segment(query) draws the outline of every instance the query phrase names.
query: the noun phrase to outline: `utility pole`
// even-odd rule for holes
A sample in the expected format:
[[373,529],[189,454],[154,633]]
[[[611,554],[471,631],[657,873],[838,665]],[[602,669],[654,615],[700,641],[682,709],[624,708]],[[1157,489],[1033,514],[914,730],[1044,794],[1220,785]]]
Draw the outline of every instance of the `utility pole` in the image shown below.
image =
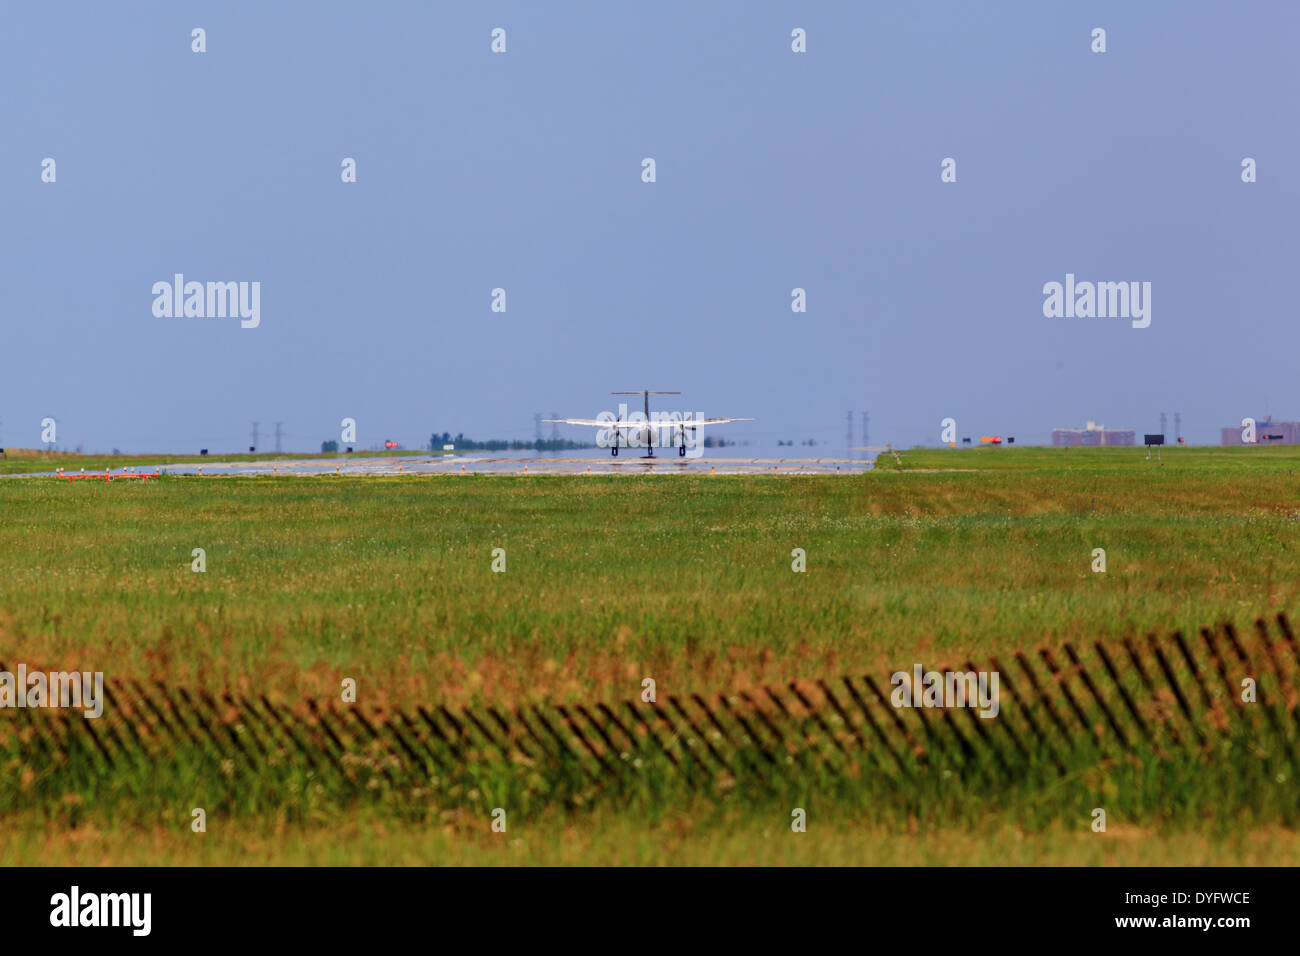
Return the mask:
[[1166,421],[1167,417],[1165,412],[1162,411],[1160,415],[1160,434],[1163,436],[1166,432]]
[[1176,445],[1181,443],[1181,412],[1175,412],[1174,418]]
[[552,413],[553,425],[551,432],[551,440],[554,446],[558,447],[560,440],[560,436],[557,419],[558,419],[558,413],[553,411]]
[[253,427],[251,435],[252,441],[252,451],[256,452],[259,440],[259,422],[255,421],[251,423]]
[[282,432],[281,428],[282,422],[275,422],[275,450],[277,454],[281,452],[281,442]]
[[854,429],[853,422],[853,413],[851,410],[847,412],[847,426],[846,453],[848,458],[852,460],[853,440]]

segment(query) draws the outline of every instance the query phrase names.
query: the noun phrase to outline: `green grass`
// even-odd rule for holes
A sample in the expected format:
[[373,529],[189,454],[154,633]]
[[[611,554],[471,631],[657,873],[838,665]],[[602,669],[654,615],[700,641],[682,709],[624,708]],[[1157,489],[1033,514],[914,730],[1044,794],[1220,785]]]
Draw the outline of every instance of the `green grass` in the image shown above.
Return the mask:
[[[650,667],[670,689],[698,689],[772,677],[812,676],[923,655],[928,664],[1060,638],[1113,636],[1294,608],[1300,573],[1300,456],[1270,451],[1157,469],[1116,455],[1041,467],[842,478],[755,477],[181,478],[109,485],[38,479],[0,482],[0,645],[49,663],[96,664],[114,673],[229,683],[248,676],[305,692],[333,689],[333,675],[344,671],[400,696],[454,701],[481,691],[493,697],[628,695]],[[981,460],[1012,457],[1000,450],[936,455]],[[491,552],[505,547],[508,572],[491,574]],[[792,574],[790,552],[807,551],[808,573]],[[192,549],[206,549],[207,573],[190,572]],[[1108,573],[1091,573],[1092,551],[1106,549]]]
[[196,452],[192,454],[122,455],[80,453],[8,448],[0,457],[0,475],[23,475],[56,471],[59,467],[72,474],[81,471],[103,473],[107,468],[118,472],[124,467],[135,468],[197,463],[268,462],[280,460],[382,458],[401,456],[415,457],[435,455],[453,455],[459,452],[435,451],[417,449],[316,453],[299,453],[213,454],[201,456]]
[[[254,688],[293,699],[336,695],[341,677],[354,677],[367,700],[391,704],[625,699],[651,674],[665,694],[959,661],[1066,638],[1091,640],[1296,611],[1300,573],[1300,449],[1166,449],[1159,465],[1139,449],[1003,449],[904,451],[902,465],[855,477],[459,477],[167,478],[145,483],[69,483],[46,479],[0,480],[0,660],[221,688]],[[686,813],[696,822],[680,836],[683,861],[845,861],[838,842],[847,831],[893,835],[874,860],[903,859],[910,825],[921,857],[935,859],[934,832],[954,839],[954,862],[1000,862],[995,836],[1026,825],[1033,851],[1054,862],[1105,860],[1086,825],[1099,793],[1131,810],[1120,819],[1148,845],[1123,857],[1134,862],[1253,861],[1252,836],[1269,831],[1294,861],[1295,787],[1260,764],[1207,773],[1151,761],[1141,770],[1081,771],[1064,790],[1032,786],[951,802],[943,790],[892,802],[866,782],[818,780],[827,826],[788,851],[763,846],[775,796],[695,798],[670,786],[570,816],[537,807],[537,832],[569,833],[568,843],[521,834],[529,861],[655,861],[655,837]],[[134,859],[121,833],[160,832],[156,861],[184,859],[189,806],[210,804],[240,832],[257,833],[279,862],[309,859],[269,833],[311,833],[362,813],[402,828],[445,825],[446,837],[419,841],[430,856],[406,853],[393,835],[379,849],[345,841],[320,857],[334,863],[382,856],[410,861],[513,862],[481,829],[481,800],[446,821],[447,799],[360,800],[305,788],[300,799],[285,797],[278,784],[210,786],[206,796],[161,779],[145,800],[87,780],[37,780],[29,793],[0,791],[0,815],[27,835],[0,840],[0,862],[30,860],[31,847],[78,830]],[[252,859],[225,837],[212,840],[227,862]],[[791,549],[807,551],[808,573],[791,572]],[[492,548],[506,548],[507,572],[491,573]],[[206,549],[207,572],[191,572],[191,550]],[[1107,573],[1089,570],[1097,547],[1106,549]],[[816,799],[795,785],[784,801]]]

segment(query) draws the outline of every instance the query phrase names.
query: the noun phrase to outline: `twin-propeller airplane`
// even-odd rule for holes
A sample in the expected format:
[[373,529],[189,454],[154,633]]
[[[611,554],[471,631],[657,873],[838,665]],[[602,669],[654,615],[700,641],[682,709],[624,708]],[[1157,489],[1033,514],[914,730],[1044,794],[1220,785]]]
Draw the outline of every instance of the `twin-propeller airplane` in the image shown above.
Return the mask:
[[[740,421],[753,421],[753,418],[699,418],[679,413],[656,413],[652,417],[649,405],[649,395],[681,395],[677,392],[639,390],[633,391],[612,392],[613,395],[642,395],[644,400],[644,415],[634,412],[628,417],[625,405],[621,406],[619,416],[604,411],[595,419],[571,419],[545,420],[549,423],[591,426],[606,430],[612,434],[611,455],[618,456],[620,443],[627,447],[643,447],[647,449],[646,458],[653,458],[655,446],[670,447],[677,444],[679,456],[687,456],[687,429],[691,431],[691,445],[696,448],[696,428]],[[658,434],[665,429],[669,433],[667,442],[660,440]]]

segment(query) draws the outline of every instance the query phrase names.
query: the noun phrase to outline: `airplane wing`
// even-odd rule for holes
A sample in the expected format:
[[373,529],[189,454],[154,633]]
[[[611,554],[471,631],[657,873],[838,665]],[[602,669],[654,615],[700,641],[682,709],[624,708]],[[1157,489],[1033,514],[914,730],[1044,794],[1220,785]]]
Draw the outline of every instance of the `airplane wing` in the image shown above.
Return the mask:
[[751,418],[711,418],[707,419],[690,419],[682,421],[660,421],[649,424],[653,427],[660,428],[673,428],[684,427],[693,428],[702,426],[745,421],[755,421]]
[[562,419],[560,420],[541,420],[545,423],[565,424],[596,427],[610,429],[617,428],[621,430],[638,430],[648,427],[670,427],[673,423],[669,422],[661,423],[649,423],[638,421],[618,420]]
[[573,419],[547,420],[543,419],[543,423],[551,423],[598,427],[603,428],[618,428],[626,430],[645,428],[647,423],[627,420],[609,420]]

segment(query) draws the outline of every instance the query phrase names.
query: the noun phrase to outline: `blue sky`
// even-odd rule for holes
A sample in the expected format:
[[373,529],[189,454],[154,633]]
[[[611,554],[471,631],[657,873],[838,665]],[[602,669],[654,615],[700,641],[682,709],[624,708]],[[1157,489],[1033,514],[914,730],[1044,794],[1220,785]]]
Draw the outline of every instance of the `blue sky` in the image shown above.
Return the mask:
[[[251,421],[284,422],[286,449],[314,450],[352,416],[363,448],[390,438],[418,446],[435,428],[482,437],[531,438],[534,412],[586,417],[614,406],[611,389],[681,389],[683,410],[757,418],[726,433],[764,443],[811,437],[843,449],[846,410],[871,412],[871,442],[937,443],[941,418],[956,417],[961,433],[1046,443],[1052,427],[1097,422],[1154,432],[1160,411],[1181,412],[1189,441],[1218,442],[1218,429],[1248,416],[1300,419],[1295,296],[1300,130],[1295,118],[1300,5],[1276,3],[392,3],[10,3],[0,33],[0,248],[6,305],[0,333],[0,445],[36,447],[42,417],[56,418],[60,447],[147,452],[246,448]],[[1069,273],[1093,281],[1150,281],[1153,322],[1044,318],[1042,286]],[[154,317],[152,285],[180,271],[188,280],[261,282],[261,322]],[[1107,53],[1090,52],[1092,28],[1107,29]],[[357,159],[357,183],[340,182],[342,158]],[[792,288],[807,289],[807,313],[790,311]],[[1241,182],[1242,158],[1258,161],[1258,182]],[[944,157],[957,160],[957,183],[939,181]],[[792,28],[807,30],[807,53],[790,51]],[[506,29],[507,53],[489,51],[494,27]],[[191,52],[192,28],[206,29],[207,53]],[[642,158],[655,158],[657,182],[641,182]],[[43,158],[56,159],[57,182],[41,182]],[[506,289],[507,312],[490,311],[495,287]]]

